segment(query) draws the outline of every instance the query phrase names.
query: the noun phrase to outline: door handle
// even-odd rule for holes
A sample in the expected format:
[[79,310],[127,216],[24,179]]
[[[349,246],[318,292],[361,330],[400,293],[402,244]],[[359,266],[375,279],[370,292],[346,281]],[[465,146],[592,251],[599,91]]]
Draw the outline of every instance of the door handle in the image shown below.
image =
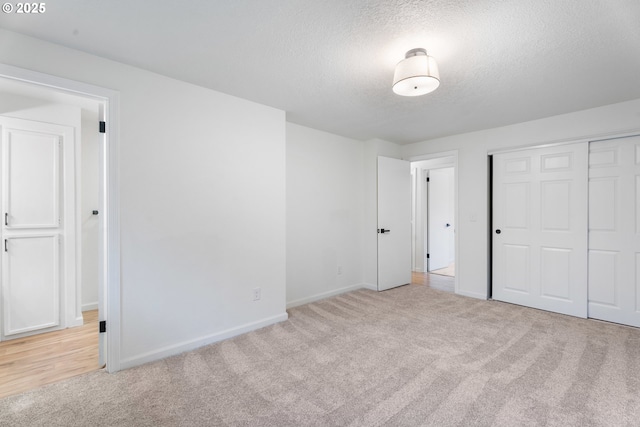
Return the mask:
[[7,239],[4,239],[4,251],[7,252],[8,252],[7,241]]
[[378,233],[382,234],[389,233],[390,231],[390,230],[382,228],[383,229],[378,229]]
[[447,228],[451,226],[451,224],[447,223],[446,223],[445,227],[447,227]]
[[8,213],[5,213],[5,226],[8,226]]
[[501,234],[501,230],[500,229],[496,229],[495,233],[496,231],[496,234]]

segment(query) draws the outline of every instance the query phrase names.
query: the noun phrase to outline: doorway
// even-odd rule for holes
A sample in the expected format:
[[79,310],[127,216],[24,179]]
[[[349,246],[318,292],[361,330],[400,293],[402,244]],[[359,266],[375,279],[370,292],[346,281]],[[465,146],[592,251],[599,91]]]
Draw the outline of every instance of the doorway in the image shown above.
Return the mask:
[[[47,347],[50,351],[56,348],[63,348],[68,339],[63,336],[68,331],[73,331],[73,335],[90,334],[97,345],[93,363],[96,368],[105,367],[110,373],[119,370],[119,228],[117,213],[118,209],[116,140],[118,95],[113,91],[85,84],[0,64],[0,91],[4,94],[0,105],[3,114],[19,117],[29,114],[31,119],[49,123],[56,122],[56,116],[64,115],[64,106],[85,112],[91,109],[91,115],[77,115],[82,128],[95,135],[92,155],[96,158],[95,167],[77,171],[79,180],[87,180],[87,175],[92,175],[93,183],[96,187],[91,200],[83,204],[79,195],[76,209],[78,230],[90,227],[92,235],[77,233],[76,240],[89,256],[76,257],[75,273],[86,280],[77,282],[76,290],[78,297],[74,309],[83,326],[49,333]],[[77,375],[81,371],[71,366],[66,366],[69,376]],[[16,336],[21,340],[30,340],[32,347],[37,337]],[[83,286],[81,282],[93,282],[93,290]],[[109,318],[109,333],[98,333],[105,330],[107,318]],[[79,150],[75,165],[81,165],[82,161]],[[47,109],[50,117],[40,116]],[[80,138],[80,125],[76,131]],[[81,185],[76,187],[81,194]],[[87,352],[80,348],[76,352]],[[10,98],[12,105],[6,103]],[[86,298],[81,298],[83,291]],[[43,384],[34,383],[35,387]]]
[[455,245],[454,196],[454,170],[452,166],[426,170],[427,180],[425,188],[427,204],[426,215],[426,234],[425,239],[427,243],[425,260],[428,272],[441,275],[455,277]]
[[[4,246],[0,260],[2,275],[0,318],[0,342],[77,326],[82,323],[82,315],[77,308],[80,286],[77,263],[80,258],[76,236],[79,228],[76,220],[78,180],[76,154],[79,145],[76,136],[79,132],[72,126],[61,123],[54,124],[15,116],[36,115],[32,111],[17,110],[8,93],[3,91],[0,119],[0,182],[1,205],[4,218],[0,231]],[[49,116],[40,105],[38,113]]]
[[443,281],[443,290],[455,291],[457,284],[456,272],[457,244],[456,226],[457,222],[457,152],[448,152],[411,159],[412,181],[412,268],[414,275],[419,274],[425,275],[425,280],[430,279],[434,283]]

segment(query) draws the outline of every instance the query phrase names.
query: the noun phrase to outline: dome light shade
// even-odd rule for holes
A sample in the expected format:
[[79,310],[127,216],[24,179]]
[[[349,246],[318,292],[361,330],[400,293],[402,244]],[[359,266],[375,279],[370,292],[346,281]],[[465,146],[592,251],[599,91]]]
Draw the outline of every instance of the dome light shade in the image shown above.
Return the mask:
[[438,88],[440,82],[438,68],[434,58],[427,55],[426,49],[420,48],[410,50],[406,53],[405,58],[396,65],[393,82],[393,89],[394,93],[404,96],[420,96],[431,92]]

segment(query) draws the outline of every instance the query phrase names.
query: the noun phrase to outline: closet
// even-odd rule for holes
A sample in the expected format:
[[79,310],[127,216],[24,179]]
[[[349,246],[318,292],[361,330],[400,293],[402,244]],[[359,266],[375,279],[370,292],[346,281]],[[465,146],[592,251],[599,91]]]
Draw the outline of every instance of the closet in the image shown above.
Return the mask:
[[492,166],[492,297],[498,300],[580,317],[589,317],[640,327],[640,288],[638,280],[640,274],[640,135],[606,140],[538,147],[493,154]]

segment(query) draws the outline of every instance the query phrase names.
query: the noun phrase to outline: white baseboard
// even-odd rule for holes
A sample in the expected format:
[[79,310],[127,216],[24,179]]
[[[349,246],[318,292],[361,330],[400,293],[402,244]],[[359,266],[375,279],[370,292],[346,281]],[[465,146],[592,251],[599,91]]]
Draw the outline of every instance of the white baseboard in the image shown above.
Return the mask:
[[487,296],[488,295],[479,293],[466,291],[457,291],[455,294],[483,300],[487,300]]
[[78,316],[80,317],[75,317],[75,318],[67,322],[66,328],[70,328],[74,327],[83,326],[84,322],[83,320],[83,316]]
[[92,303],[82,304],[81,309],[82,312],[93,310],[97,310],[98,308],[98,302],[94,302]]
[[287,309],[306,304],[317,301],[334,296],[362,288],[366,286],[362,284],[357,284],[329,291],[303,298],[287,302]]
[[422,273],[424,272],[422,268],[415,268],[413,271],[417,273]]
[[373,291],[378,291],[377,285],[373,284],[368,284],[366,283],[362,285],[362,287]]
[[227,339],[287,320],[289,315],[286,312],[281,314],[222,331],[217,333],[165,347],[139,355],[120,360],[120,369],[125,369],[162,359]]

